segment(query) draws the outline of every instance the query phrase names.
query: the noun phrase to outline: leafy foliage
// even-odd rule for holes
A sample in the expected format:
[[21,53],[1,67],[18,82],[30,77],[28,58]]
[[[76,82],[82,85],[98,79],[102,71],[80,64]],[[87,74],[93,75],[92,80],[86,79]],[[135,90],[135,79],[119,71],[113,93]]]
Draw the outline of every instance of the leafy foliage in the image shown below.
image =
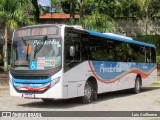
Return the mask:
[[[14,29],[18,27],[19,26],[30,24],[34,23],[33,18],[35,17],[31,16],[31,15],[33,8],[30,3],[31,3],[30,0],[23,0],[23,2],[19,2],[18,0],[1,0],[0,3],[0,16],[3,16],[3,24],[4,22],[6,26],[7,25],[8,28],[13,30]],[[29,10],[28,11],[28,6],[31,9]]]
[[93,13],[89,16],[86,16],[86,19],[85,17],[82,23],[82,26],[87,29],[90,29],[95,31],[104,32],[111,32],[113,27],[115,26],[114,20],[109,16],[105,14],[100,14],[100,13],[96,11],[97,12],[91,12]]
[[119,14],[125,17],[134,17],[138,16],[140,11],[141,11],[141,8],[139,0],[119,0],[119,10],[121,11],[118,11],[122,14]]
[[[18,28],[18,26],[24,26],[22,25],[32,24],[34,22],[32,17],[30,17],[30,12],[33,10],[31,5],[31,0],[24,0],[20,2],[18,1],[20,0],[1,0],[0,3],[0,16],[3,16],[3,21],[2,21],[4,29],[4,38],[5,42],[4,49],[5,47],[4,62],[4,70],[7,71],[8,61],[7,63],[8,58],[7,49],[7,45],[9,37],[9,31]],[[27,9],[30,8],[30,10]]]
[[51,8],[54,8],[54,12],[62,12],[62,3],[66,2],[63,0],[50,0],[51,2]]

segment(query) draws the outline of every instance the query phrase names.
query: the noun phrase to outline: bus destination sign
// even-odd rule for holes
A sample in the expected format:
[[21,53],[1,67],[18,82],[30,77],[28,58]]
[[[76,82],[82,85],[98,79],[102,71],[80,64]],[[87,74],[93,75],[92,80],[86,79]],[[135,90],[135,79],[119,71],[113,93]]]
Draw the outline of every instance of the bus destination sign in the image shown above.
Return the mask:
[[59,34],[58,27],[52,26],[50,27],[46,26],[48,27],[44,26],[46,27],[36,27],[28,28],[20,29],[16,31],[14,37],[25,37],[34,36],[49,35],[58,35]]

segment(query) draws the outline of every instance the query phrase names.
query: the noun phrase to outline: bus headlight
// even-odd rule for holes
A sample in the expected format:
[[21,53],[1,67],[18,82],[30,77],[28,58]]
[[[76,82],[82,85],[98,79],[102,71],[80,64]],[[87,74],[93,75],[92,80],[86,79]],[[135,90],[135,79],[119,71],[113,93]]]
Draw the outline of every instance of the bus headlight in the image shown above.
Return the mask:
[[52,87],[60,81],[60,77],[56,78],[51,80],[51,86],[49,87]]

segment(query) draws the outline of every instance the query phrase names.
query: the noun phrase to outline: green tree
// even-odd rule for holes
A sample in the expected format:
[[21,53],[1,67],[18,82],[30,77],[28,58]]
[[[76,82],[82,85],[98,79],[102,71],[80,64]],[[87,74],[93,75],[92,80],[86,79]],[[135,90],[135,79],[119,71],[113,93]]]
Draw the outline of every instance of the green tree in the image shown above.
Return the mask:
[[[28,12],[25,12],[26,9],[29,10],[27,9],[28,5],[32,2],[29,0],[24,0],[20,2],[18,1],[20,0],[1,0],[0,3],[0,16],[2,16],[4,25],[3,24],[4,32],[4,37],[5,43],[4,48],[5,52],[4,57],[4,70],[7,71],[8,62],[6,61],[8,61],[7,54],[7,44],[9,37],[9,30],[13,30],[17,28],[19,26],[25,25],[33,23],[33,18],[31,17],[30,19],[28,16]],[[32,7],[29,8],[32,9]]]
[[[35,9],[33,15],[34,13],[35,18],[35,20],[38,24],[39,23],[39,19],[40,11],[38,4],[38,0],[33,0],[31,1],[34,8]],[[29,2],[29,4],[30,4],[30,3]]]
[[117,4],[117,8],[118,12],[117,10],[118,14],[116,15],[120,15],[117,17],[122,17],[120,16],[125,17],[135,17],[139,16],[139,14],[141,11],[140,1],[138,0],[118,0]]
[[51,8],[55,10],[53,11],[56,12],[61,13],[62,11],[62,2],[63,4],[65,0],[50,0],[51,2]]
[[160,9],[160,1],[158,0],[139,0],[141,8],[140,17],[142,20],[144,24],[145,32],[146,36],[148,33],[148,24],[151,19],[157,14],[159,13]]
[[58,13],[63,12],[67,14],[70,14],[70,23],[75,23],[75,14],[78,13],[77,10],[77,6],[78,0],[50,0],[51,2],[51,8],[54,9],[54,12],[60,12]]
[[[115,25],[114,22],[113,17],[115,16],[114,12],[116,9],[116,0],[60,0],[62,1],[56,0],[51,0],[52,5],[55,9],[55,11],[60,9],[61,7],[64,13],[69,13],[71,17],[69,23],[67,24],[79,24],[83,26],[84,28],[89,29],[90,29],[103,32],[111,31],[114,25]],[[74,17],[77,12],[80,16],[79,21],[77,22]]]
[[114,28],[115,24],[113,17],[115,16],[113,11],[116,9],[115,3],[116,4],[115,0],[79,0],[79,9],[80,17],[79,24],[81,24],[84,28],[89,29],[90,29],[101,32],[109,32],[113,31],[113,26]]
[[97,11],[94,12],[90,15],[83,19],[82,24],[82,26],[86,29],[90,29],[96,31],[105,33],[103,32],[112,32],[113,30],[114,25],[115,27],[115,23],[113,19],[109,16],[105,14],[101,14]]

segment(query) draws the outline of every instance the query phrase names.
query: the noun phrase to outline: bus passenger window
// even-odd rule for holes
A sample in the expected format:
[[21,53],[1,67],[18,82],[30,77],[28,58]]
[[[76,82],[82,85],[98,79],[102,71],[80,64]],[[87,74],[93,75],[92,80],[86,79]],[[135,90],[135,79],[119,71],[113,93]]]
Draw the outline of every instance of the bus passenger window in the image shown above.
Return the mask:
[[148,46],[146,49],[146,63],[150,63],[151,61],[151,50]]
[[80,42],[74,42],[75,50],[75,55],[74,59],[76,60],[80,60]]
[[151,48],[151,63],[156,63],[156,49],[155,48]]
[[73,46],[72,42],[68,42],[70,41],[66,42],[65,47],[65,58],[68,62],[68,60],[73,60],[73,58],[74,57],[70,56],[70,46]]
[[[66,60],[80,60],[80,43],[79,42],[75,42],[69,41],[70,42],[66,42],[65,49],[65,55],[66,57],[65,56]],[[75,47],[75,55],[74,56],[70,56],[70,47],[73,46]]]
[[91,60],[91,53],[89,49],[90,48],[85,47],[81,49],[83,49],[82,56],[83,56],[83,60]]

